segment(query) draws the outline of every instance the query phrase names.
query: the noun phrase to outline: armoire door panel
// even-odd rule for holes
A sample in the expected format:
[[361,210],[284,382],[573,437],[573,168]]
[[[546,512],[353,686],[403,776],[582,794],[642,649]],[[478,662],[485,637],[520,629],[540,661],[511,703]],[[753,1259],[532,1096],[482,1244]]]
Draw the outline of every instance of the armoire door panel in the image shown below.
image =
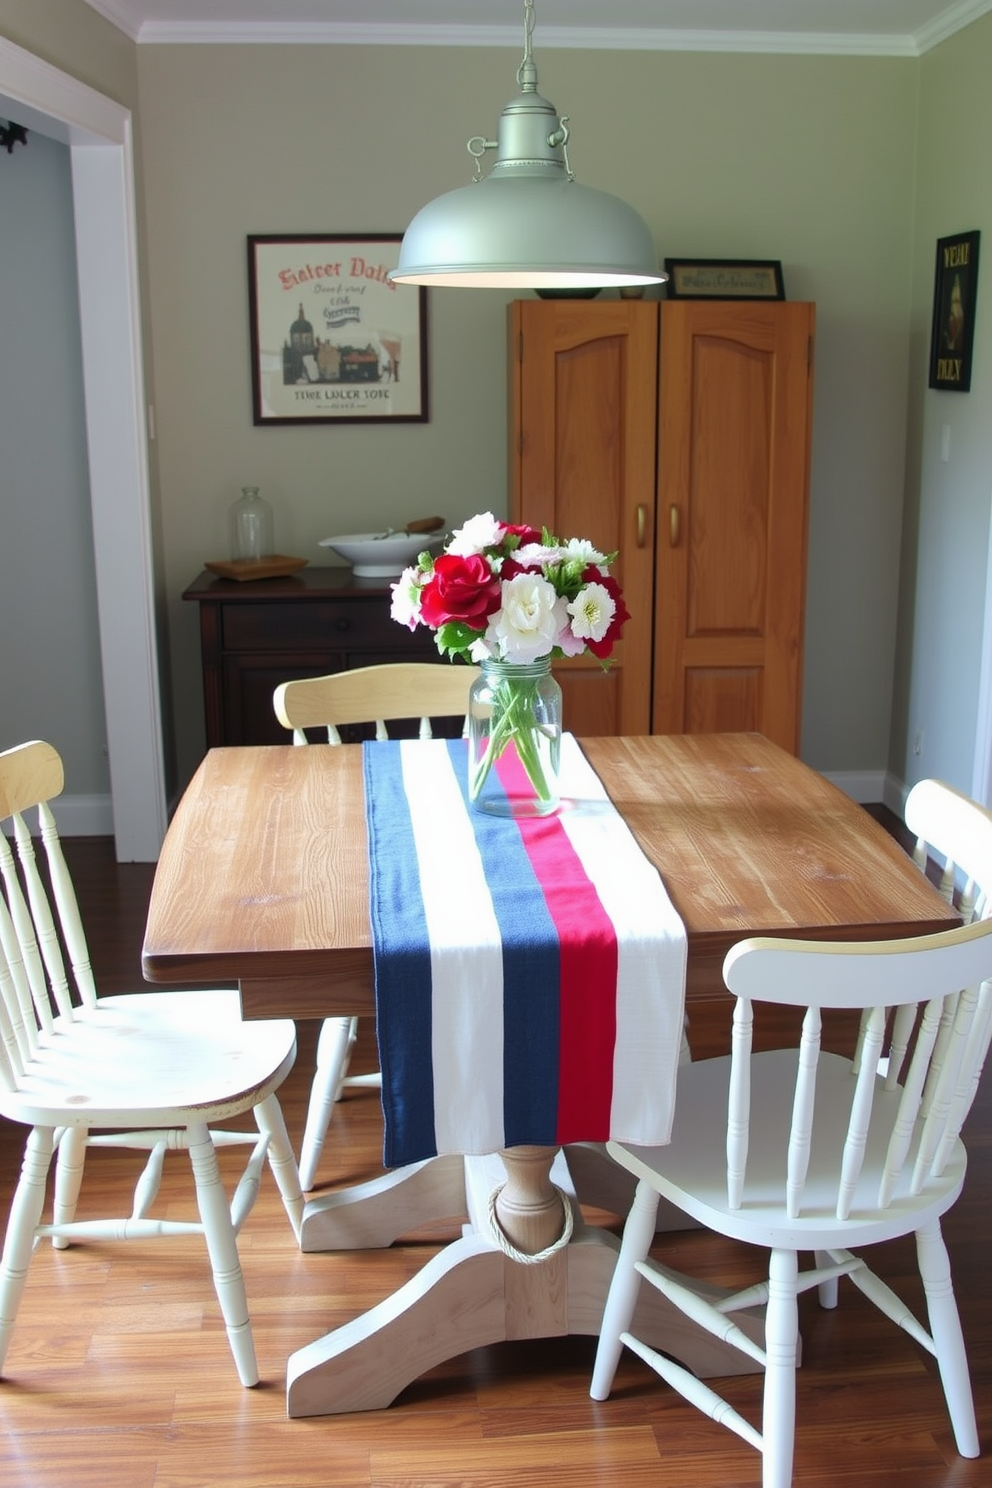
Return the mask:
[[658,306],[643,302],[515,301],[509,311],[510,429],[510,519],[546,528],[564,538],[585,536],[603,552],[619,554],[610,570],[621,586],[631,618],[613,655],[608,680],[592,656],[574,660],[556,673],[563,686],[567,728],[578,735],[649,732],[652,659]]
[[624,468],[622,434],[625,347],[621,338],[611,337],[558,351],[555,360],[555,524],[552,530],[566,536],[596,533],[596,542],[607,552],[618,551],[621,547]]
[[761,633],[765,620],[767,531],[771,461],[770,440],[774,370],[772,354],[724,337],[698,336],[692,345],[692,416],[688,488],[684,504],[683,528],[688,551],[687,635]]

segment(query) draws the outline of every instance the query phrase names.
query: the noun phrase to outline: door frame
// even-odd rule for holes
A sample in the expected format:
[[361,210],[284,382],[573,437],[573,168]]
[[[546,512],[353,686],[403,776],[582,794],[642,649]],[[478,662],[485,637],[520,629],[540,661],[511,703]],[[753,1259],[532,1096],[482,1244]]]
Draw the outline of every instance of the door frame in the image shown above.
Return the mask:
[[992,806],[992,503],[990,503],[990,519],[980,673],[972,789],[972,796],[984,806]]
[[139,301],[132,120],[129,110],[20,47],[0,37],[0,114],[70,147],[90,491],[95,551],[99,630],[116,854],[118,861],[156,861],[164,835],[167,816],[153,582],[149,483]]

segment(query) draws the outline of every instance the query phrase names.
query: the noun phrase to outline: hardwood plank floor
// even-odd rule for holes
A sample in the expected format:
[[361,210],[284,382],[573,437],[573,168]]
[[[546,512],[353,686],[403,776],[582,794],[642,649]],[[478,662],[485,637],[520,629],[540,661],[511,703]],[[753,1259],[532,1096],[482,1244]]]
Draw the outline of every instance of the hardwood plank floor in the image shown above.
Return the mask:
[[[599,1405],[587,1396],[596,1341],[579,1339],[511,1343],[475,1351],[429,1372],[384,1412],[288,1421],[284,1411],[287,1354],[376,1301],[417,1270],[455,1229],[418,1234],[383,1252],[303,1255],[296,1247],[270,1178],[240,1240],[263,1383],[247,1392],[237,1382],[199,1240],[80,1245],[61,1253],[43,1244],[36,1254],[0,1388],[0,1488],[327,1488],[567,1488],[624,1482],[626,1488],[753,1488],[761,1482],[758,1455],[665,1389],[639,1360],[625,1356],[612,1399]],[[813,1296],[801,1300],[805,1359],[798,1381],[796,1488],[986,1488],[992,1481],[992,1291],[988,1284],[992,1222],[992,1084],[987,1078],[967,1124],[970,1164],[965,1190],[945,1224],[970,1357],[984,1458],[966,1463],[956,1454],[933,1361],[848,1286],[835,1313],[820,1312]],[[102,992],[141,987],[139,956],[152,868],[114,863],[109,841],[70,838],[66,844]],[[381,1120],[375,1093],[350,1093],[336,1109],[321,1170],[323,1187],[352,1182],[380,1172]],[[677,1267],[741,1284],[760,1275],[760,1262],[747,1249],[698,1231],[661,1240],[656,1251]],[[128,1201],[138,1158],[96,1150],[89,1155],[81,1212]],[[301,1025],[298,1062],[281,1095],[292,1135],[299,1141],[313,1059],[315,1028]],[[915,1305],[921,1303],[911,1241],[875,1248],[876,1267]],[[170,1160],[160,1203],[172,1217],[193,1212],[187,1164],[178,1154]],[[5,1213],[23,1147],[23,1129],[0,1121],[0,1185]],[[756,1420],[761,1382],[753,1375],[728,1384],[727,1394]],[[355,1070],[374,1064],[373,1030],[363,1025]]]

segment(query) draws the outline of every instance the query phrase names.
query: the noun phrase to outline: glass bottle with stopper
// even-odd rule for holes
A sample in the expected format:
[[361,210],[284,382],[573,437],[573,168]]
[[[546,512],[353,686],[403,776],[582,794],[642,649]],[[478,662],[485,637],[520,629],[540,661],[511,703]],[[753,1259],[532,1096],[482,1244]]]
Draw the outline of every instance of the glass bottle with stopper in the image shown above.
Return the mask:
[[258,487],[248,486],[242,488],[242,496],[230,507],[230,542],[232,559],[241,562],[259,562],[274,555],[274,548],[272,507],[260,495]]

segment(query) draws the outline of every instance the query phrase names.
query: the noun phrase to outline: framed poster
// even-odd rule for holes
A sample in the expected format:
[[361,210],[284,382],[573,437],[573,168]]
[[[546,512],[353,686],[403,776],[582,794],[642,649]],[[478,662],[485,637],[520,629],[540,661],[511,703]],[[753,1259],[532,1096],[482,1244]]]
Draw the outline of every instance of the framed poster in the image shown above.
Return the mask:
[[687,260],[665,258],[664,266],[669,278],[665,288],[667,298],[744,299],[785,299],[781,261]]
[[276,235],[248,237],[249,296],[254,424],[261,425],[428,421],[426,288],[391,283],[386,275],[398,262],[401,234],[369,235]]
[[937,243],[928,387],[943,390],[965,392],[970,390],[980,232],[971,231],[939,239]]

